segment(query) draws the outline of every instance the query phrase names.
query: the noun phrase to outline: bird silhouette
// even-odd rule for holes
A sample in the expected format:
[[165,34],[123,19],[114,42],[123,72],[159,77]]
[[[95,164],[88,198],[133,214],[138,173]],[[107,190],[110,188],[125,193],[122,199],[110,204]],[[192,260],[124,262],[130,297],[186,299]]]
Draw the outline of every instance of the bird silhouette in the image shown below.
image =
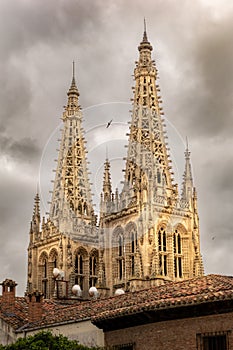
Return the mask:
[[110,120],[107,124],[106,128],[109,128],[112,122],[112,120]]

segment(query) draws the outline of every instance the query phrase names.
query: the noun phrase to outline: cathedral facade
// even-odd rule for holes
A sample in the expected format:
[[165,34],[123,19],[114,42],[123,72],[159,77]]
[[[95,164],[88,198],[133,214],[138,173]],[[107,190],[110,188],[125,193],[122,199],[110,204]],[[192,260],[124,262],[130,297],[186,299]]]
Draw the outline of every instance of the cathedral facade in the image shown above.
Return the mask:
[[40,197],[36,194],[30,230],[30,239],[28,249],[28,274],[27,291],[40,290],[46,298],[59,297],[70,297],[73,285],[86,298],[91,287],[96,287],[101,297],[112,295],[119,289],[123,292],[137,290],[153,286],[204,275],[200,246],[199,222],[197,207],[197,196],[192,177],[189,147],[185,151],[185,167],[181,192],[174,182],[171,162],[169,155],[158,83],[158,74],[155,62],[151,57],[152,47],[147,37],[146,28],[144,28],[143,38],[138,48],[139,56],[134,72],[135,83],[127,151],[122,191],[112,190],[110,161],[105,159],[99,218],[95,215],[93,207],[84,134],[82,126],[82,112],[79,102],[79,93],[76,83],[74,73],[69,91],[67,104],[63,113],[63,131],[60,145],[49,216],[41,219],[40,210]]

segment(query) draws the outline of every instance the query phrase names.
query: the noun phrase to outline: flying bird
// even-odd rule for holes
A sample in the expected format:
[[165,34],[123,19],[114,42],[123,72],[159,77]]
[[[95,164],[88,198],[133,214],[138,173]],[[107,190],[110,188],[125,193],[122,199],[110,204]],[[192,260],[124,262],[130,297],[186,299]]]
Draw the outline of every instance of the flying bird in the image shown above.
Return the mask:
[[107,124],[106,128],[109,128],[113,120],[110,120]]

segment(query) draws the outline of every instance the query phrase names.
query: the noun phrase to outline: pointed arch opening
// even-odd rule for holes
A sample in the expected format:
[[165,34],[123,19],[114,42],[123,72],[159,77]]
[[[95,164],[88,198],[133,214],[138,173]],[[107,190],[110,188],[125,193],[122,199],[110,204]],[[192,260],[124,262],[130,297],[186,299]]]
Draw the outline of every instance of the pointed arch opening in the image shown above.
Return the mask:
[[96,286],[98,278],[98,251],[95,249],[91,251],[89,258],[89,288],[93,286]]
[[125,228],[127,242],[126,247],[126,253],[128,258],[127,261],[127,269],[129,277],[134,277],[136,274],[136,257],[138,246],[138,238],[137,229],[136,225],[132,222],[131,222],[127,224],[126,229]]
[[159,274],[163,276],[167,276],[168,272],[167,265],[167,236],[165,227],[160,227],[158,231],[158,243],[159,261]]
[[174,261],[174,277],[177,278],[182,278],[183,276],[183,271],[182,252],[182,246],[181,233],[179,229],[180,228],[176,228],[173,234],[173,243]]
[[58,251],[54,248],[50,251],[48,261],[48,291],[49,297],[53,297],[52,296],[54,292],[55,285],[55,281],[53,277],[53,269],[58,267]]
[[82,290],[86,289],[85,286],[85,282],[86,282],[85,278],[87,275],[87,259],[88,255],[86,249],[82,247],[81,247],[79,248],[78,248],[74,255],[74,273],[75,277],[74,280],[75,284],[78,284]]
[[49,297],[48,292],[48,256],[46,252],[42,252],[39,259],[39,265],[38,282],[38,286],[44,295],[44,297],[45,299]]
[[125,274],[125,249],[124,232],[122,227],[121,226],[117,226],[114,230],[112,236],[112,244],[113,250],[112,248],[113,268],[113,272],[114,284],[116,284],[122,282],[124,278]]

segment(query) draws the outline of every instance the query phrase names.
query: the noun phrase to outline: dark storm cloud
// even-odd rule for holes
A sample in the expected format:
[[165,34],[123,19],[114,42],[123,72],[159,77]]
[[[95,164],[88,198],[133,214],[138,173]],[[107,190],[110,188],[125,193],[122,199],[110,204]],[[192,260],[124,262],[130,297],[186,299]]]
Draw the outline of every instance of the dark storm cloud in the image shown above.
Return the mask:
[[0,136],[0,151],[1,155],[11,156],[14,160],[20,161],[24,161],[28,162],[33,160],[34,161],[38,161],[39,158],[41,154],[41,149],[37,146],[36,141],[29,138],[24,138],[20,140],[14,140],[5,136]]
[[232,39],[233,23],[232,21],[233,13],[232,11],[220,19],[206,18],[206,23],[197,29],[196,35],[192,41],[192,47],[190,59],[190,66],[186,76],[187,82],[184,81],[184,86],[187,90],[182,95],[184,101],[179,103],[183,113],[186,110],[187,116],[184,121],[188,128],[192,129],[193,136],[206,137],[206,136],[219,137],[223,139],[230,136],[233,130],[232,126],[233,114],[233,46],[231,45]]
[[[21,51],[25,51],[31,46],[37,45],[41,41],[49,45],[54,46],[58,44],[63,44],[63,41],[72,42],[74,39],[79,41],[84,40],[95,30],[96,26],[101,26],[101,22],[99,16],[103,11],[103,1],[80,1],[70,0],[69,2],[62,0],[53,0],[47,1],[44,0],[40,1],[3,1],[1,5],[1,23],[0,27],[4,34],[2,44],[4,50],[1,55],[8,58],[8,54],[10,51],[12,56]],[[73,34],[78,32],[82,35],[77,36]]]

